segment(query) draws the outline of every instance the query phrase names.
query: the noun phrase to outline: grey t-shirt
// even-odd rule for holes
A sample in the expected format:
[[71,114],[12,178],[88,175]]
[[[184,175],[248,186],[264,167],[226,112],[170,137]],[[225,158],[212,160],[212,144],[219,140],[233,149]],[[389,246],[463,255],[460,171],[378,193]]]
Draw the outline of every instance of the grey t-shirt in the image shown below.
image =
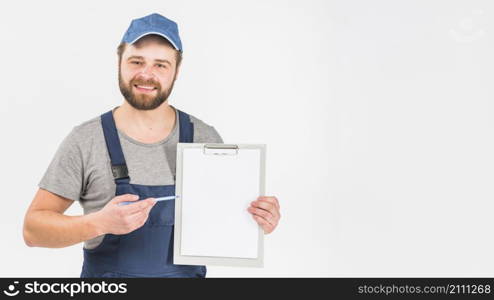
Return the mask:
[[[100,115],[74,127],[62,142],[44,175],[38,185],[41,188],[63,197],[79,202],[85,214],[100,210],[114,197],[116,187],[111,170],[111,164],[102,129]],[[131,183],[146,185],[171,185],[175,184],[176,147],[179,140],[178,112],[175,108],[176,114],[176,120],[174,128],[166,138],[158,142],[150,144],[142,143],[128,136],[117,128],[120,141],[127,165]],[[194,126],[194,143],[224,143],[215,128],[190,114],[190,119]],[[91,249],[97,247],[103,239],[104,235],[84,242],[84,248]]]

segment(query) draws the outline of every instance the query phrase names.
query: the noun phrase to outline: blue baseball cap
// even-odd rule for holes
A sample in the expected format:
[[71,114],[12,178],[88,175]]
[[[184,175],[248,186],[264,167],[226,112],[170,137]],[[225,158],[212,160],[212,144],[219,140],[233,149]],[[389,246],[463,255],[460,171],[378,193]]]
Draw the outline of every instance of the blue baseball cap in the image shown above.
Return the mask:
[[178,27],[177,23],[157,13],[153,13],[144,17],[132,20],[130,25],[123,37],[121,42],[130,44],[134,43],[142,37],[150,34],[154,34],[159,35],[167,39],[174,47],[177,51],[183,52],[181,41],[179,36]]

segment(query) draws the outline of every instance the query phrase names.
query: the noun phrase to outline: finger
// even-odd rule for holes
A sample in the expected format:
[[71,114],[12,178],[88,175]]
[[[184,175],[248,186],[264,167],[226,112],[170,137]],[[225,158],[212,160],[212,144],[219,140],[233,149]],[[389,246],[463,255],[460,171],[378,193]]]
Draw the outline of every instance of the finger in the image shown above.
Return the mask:
[[129,201],[129,202],[133,201],[137,201],[139,198],[139,196],[138,195],[130,194],[123,194],[125,195],[121,195],[114,197],[111,201],[111,203],[116,204],[120,203],[121,202]]
[[258,215],[253,215],[253,217],[258,224],[262,227],[265,234],[267,233],[271,233],[274,229],[274,226],[261,217],[257,216]]
[[255,215],[259,216],[263,218],[269,222],[273,224],[276,222],[275,216],[269,212],[269,211],[257,208],[251,207],[249,207],[248,210],[251,213]]
[[147,215],[144,213],[140,212],[129,216],[128,219],[131,228],[135,230],[135,229],[139,228],[144,225],[147,219]]
[[130,215],[128,217],[132,218],[136,218],[141,221],[144,222],[148,219],[150,212],[153,207],[153,205],[150,206],[145,208]]
[[266,201],[275,205],[278,210],[280,209],[280,207],[278,199],[274,196],[259,196],[257,200],[264,201]]
[[[150,198],[148,199],[153,201],[155,202],[154,203],[143,209],[134,213],[135,214],[142,214],[145,219],[147,219],[150,213],[150,212],[156,203],[157,202],[153,200],[155,199],[154,198]],[[148,200],[147,198],[146,201]]]
[[254,207],[266,210],[270,212],[273,215],[278,218],[280,217],[279,211],[273,203],[264,201],[255,201],[251,203],[253,207]]
[[152,198],[146,198],[148,199],[143,200],[127,205],[122,208],[125,212],[127,214],[133,214],[141,212],[146,209],[151,209],[154,205],[157,202]]

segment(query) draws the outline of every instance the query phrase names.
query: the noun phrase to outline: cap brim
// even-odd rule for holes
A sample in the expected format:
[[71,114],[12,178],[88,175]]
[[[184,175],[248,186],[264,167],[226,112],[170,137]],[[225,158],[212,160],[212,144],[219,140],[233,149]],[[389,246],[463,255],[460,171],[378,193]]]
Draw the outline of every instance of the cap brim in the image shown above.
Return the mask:
[[166,39],[173,45],[176,50],[181,51],[177,46],[172,40],[172,39],[165,35],[161,33],[157,32],[147,32],[139,36],[129,43],[130,44],[132,44],[139,40],[141,38],[145,36],[153,34],[161,36]]

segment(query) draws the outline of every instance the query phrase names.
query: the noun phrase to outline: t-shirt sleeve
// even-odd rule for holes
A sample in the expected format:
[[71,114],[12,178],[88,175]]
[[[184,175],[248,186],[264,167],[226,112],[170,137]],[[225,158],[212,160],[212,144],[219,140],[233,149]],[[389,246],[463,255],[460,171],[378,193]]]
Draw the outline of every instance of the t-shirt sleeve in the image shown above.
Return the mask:
[[194,142],[197,143],[224,143],[222,138],[219,134],[215,127],[204,124],[199,123],[194,133]]
[[211,126],[210,129],[210,142],[213,143],[223,143],[223,139],[222,138],[218,132],[215,128]]
[[66,136],[60,145],[46,171],[38,185],[38,187],[46,190],[58,195],[78,202],[83,191],[84,172],[82,152],[81,152],[78,141],[76,127],[74,127],[70,133]]

